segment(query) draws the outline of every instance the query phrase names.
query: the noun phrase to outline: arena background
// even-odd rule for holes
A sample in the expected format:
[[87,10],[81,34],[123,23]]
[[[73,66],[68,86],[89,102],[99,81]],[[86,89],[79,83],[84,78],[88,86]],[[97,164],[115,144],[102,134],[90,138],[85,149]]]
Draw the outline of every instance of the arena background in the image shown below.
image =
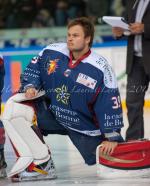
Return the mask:
[[[114,70],[116,74],[123,104],[123,115],[125,127],[123,128],[121,132],[124,138],[128,126],[127,111],[125,108],[126,82],[125,65],[126,67],[126,38],[122,38],[121,40],[115,40],[112,35],[111,27],[105,24],[101,21],[102,16],[125,16],[127,0],[0,0],[0,51],[4,57],[6,74],[5,75],[5,82],[2,96],[3,106],[7,100],[20,86],[20,75],[33,56],[37,55],[39,51],[50,43],[66,41],[66,26],[69,20],[76,17],[86,16],[94,22],[96,31],[92,49],[105,57]],[[66,136],[54,135],[50,135],[44,138],[50,148],[54,162],[55,162],[58,179],[49,181],[13,183],[13,185],[9,179],[0,180],[0,186],[26,186],[42,186],[57,185],[66,186],[77,185],[84,186],[82,185],[94,186],[98,185],[105,186],[124,186],[128,185],[141,186],[149,186],[150,178],[140,178],[140,177],[128,179],[98,179],[96,172],[97,166],[90,166],[85,165],[81,156],[77,150]],[[8,173],[16,161],[16,157],[7,136],[6,138],[5,150],[6,156],[6,161],[8,165],[7,171]],[[150,112],[150,89],[147,90],[146,97],[146,109],[144,109],[145,131],[145,138],[150,138],[149,114]],[[140,91],[140,86],[138,90]]]

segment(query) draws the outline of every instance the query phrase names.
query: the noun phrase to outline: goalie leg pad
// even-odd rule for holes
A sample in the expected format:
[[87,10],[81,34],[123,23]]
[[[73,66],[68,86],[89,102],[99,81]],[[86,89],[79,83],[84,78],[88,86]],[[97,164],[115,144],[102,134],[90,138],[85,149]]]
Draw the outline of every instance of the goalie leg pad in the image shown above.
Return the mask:
[[36,134],[31,127],[32,125],[32,121],[34,113],[34,110],[29,106],[18,103],[17,103],[12,99],[10,99],[6,104],[3,116],[2,118],[5,129],[14,146],[18,152],[21,157],[19,158],[17,162],[14,166],[10,173],[10,176],[20,172],[29,166],[30,163],[34,160],[35,165],[36,164],[40,164],[47,161],[50,157],[48,148],[39,138]]

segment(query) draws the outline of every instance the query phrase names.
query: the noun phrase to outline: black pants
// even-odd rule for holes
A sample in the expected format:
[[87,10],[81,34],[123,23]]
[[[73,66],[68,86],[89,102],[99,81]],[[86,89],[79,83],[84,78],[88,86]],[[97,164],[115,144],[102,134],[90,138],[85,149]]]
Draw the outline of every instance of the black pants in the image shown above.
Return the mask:
[[126,140],[139,139],[144,137],[144,128],[143,113],[144,101],[145,93],[148,88],[149,81],[149,77],[146,73],[144,68],[140,57],[136,57],[135,55],[134,60],[134,62],[132,70],[130,74],[128,75],[127,80],[127,96],[126,100],[127,108],[127,113],[129,124],[129,126],[126,133]]

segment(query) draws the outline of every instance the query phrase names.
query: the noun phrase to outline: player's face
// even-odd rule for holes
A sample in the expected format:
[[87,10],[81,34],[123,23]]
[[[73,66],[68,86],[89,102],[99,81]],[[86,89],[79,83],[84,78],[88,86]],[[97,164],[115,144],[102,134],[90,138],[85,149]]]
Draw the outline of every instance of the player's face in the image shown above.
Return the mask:
[[77,25],[73,26],[68,29],[67,40],[68,49],[73,52],[76,51],[81,51],[85,49],[87,47],[89,47],[90,37],[85,37],[85,35],[83,29],[80,25]]

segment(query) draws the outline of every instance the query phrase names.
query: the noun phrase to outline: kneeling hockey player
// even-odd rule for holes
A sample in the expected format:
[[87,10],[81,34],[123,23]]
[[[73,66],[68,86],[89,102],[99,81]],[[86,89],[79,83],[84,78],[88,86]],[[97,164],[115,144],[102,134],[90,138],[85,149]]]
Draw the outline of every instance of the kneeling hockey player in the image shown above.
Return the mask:
[[[56,134],[67,134],[82,156],[86,164],[91,165],[96,164],[96,147],[102,143],[101,151],[105,154],[111,154],[119,142],[123,140],[120,134],[120,130],[123,126],[121,103],[116,81],[114,74],[106,59],[92,51],[90,48],[92,44],[94,35],[94,25],[86,18],[79,18],[71,21],[68,25],[67,43],[59,43],[50,45],[40,52],[38,57],[34,58],[25,70],[21,78],[22,82],[21,92],[10,98],[6,104],[5,110],[3,116],[3,120],[5,128],[12,143],[15,148],[18,155],[18,159],[11,171],[9,176],[18,181],[23,180],[29,180],[50,179],[56,177],[55,170],[51,157],[50,151],[44,142],[40,133],[44,135],[55,133]],[[36,99],[39,95],[40,89],[45,91],[44,99],[46,97],[48,101],[43,101],[43,97]],[[34,113],[36,113],[38,127],[33,125],[33,121]],[[24,101],[32,99],[33,107]]]

